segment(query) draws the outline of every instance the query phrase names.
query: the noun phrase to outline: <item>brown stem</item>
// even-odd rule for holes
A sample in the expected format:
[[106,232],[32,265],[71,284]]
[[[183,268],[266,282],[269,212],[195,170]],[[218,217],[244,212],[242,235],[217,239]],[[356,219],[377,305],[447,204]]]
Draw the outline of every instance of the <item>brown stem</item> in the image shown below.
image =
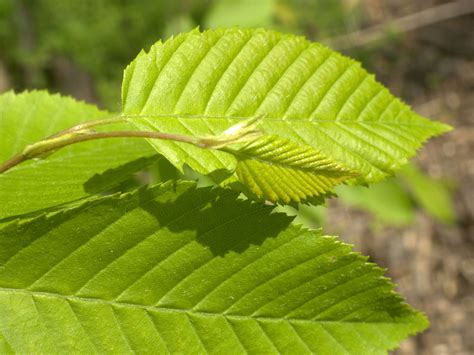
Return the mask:
[[16,155],[2,164],[0,166],[0,174],[8,170],[26,160],[27,160],[26,156],[23,153]]
[[332,47],[340,50],[355,47],[363,46],[383,38],[389,30],[396,33],[405,33],[426,26],[460,16],[467,15],[474,12],[474,2],[471,0],[460,0],[436,6],[400,18],[394,19],[382,24],[376,25],[372,27],[333,38],[326,39],[321,41]]

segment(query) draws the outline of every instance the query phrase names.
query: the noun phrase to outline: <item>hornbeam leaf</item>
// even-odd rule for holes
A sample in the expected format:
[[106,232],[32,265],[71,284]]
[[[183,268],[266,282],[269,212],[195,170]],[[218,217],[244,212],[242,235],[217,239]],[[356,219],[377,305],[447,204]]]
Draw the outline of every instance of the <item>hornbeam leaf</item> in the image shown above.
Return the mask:
[[11,355],[9,354],[14,354],[14,352],[1,334],[0,335],[0,353],[5,354]]
[[[359,174],[358,182],[363,183],[379,181],[392,173],[405,163],[428,138],[449,130],[448,126],[422,118],[380,84],[356,62],[316,43],[309,42],[303,38],[260,29],[220,29],[202,32],[196,30],[156,44],[147,53],[141,52],[125,71],[122,88],[123,113],[140,129],[194,135],[217,135],[242,120],[262,116],[260,124],[263,131],[313,148]],[[150,143],[180,169],[185,162],[201,173],[226,170],[230,173],[236,168],[237,160],[230,154],[214,150],[204,151],[184,143],[154,140]]]
[[[118,139],[87,142],[65,148],[43,160],[28,161],[0,175],[0,219],[59,205],[85,197],[88,194],[84,191],[83,184],[95,175],[141,157],[155,153],[145,141],[134,139]],[[9,92],[0,96],[0,163],[21,152],[25,147],[59,131],[84,121],[103,118],[111,115],[90,105],[57,95],[51,95],[42,91],[36,91],[17,94]],[[118,176],[109,176],[109,186]]]
[[339,164],[324,156],[313,148],[293,143],[291,141],[274,136],[264,136],[248,143],[237,151],[226,149],[235,155],[237,159],[237,165],[235,174],[247,189],[258,198],[274,202],[281,202],[288,203],[292,201],[300,202],[313,198],[325,196],[335,186],[356,175]]
[[81,206],[30,220],[10,222],[0,230],[0,346],[18,353],[216,353],[260,353],[379,354],[396,347],[400,340],[427,327],[426,318],[406,304],[393,290],[393,285],[384,277],[381,269],[334,238],[290,224],[290,218],[283,214],[273,213],[271,207],[236,198],[238,194],[230,190],[204,188],[198,189],[191,182],[170,182],[160,186],[89,202]]

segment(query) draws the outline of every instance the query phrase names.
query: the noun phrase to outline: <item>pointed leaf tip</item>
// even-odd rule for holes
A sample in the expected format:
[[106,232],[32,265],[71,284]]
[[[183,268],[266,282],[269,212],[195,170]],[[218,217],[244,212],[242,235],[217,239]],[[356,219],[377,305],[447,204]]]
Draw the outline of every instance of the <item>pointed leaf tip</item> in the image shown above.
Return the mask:
[[[146,130],[154,129],[168,133],[191,134],[200,137],[215,136],[246,119],[263,115],[258,127],[266,134],[278,136],[300,145],[310,147],[338,162],[349,170],[358,173],[357,183],[366,184],[379,181],[391,175],[413,156],[428,138],[445,132],[450,127],[423,118],[394,96],[353,60],[317,43],[312,43],[301,37],[260,29],[232,29],[200,31],[195,30],[164,42],[143,56],[139,56],[125,72],[123,110],[138,128]],[[185,163],[198,172],[208,175],[216,171],[232,174],[237,165],[236,159],[231,154],[213,149],[205,150],[174,142],[152,141],[152,145],[179,168]]]

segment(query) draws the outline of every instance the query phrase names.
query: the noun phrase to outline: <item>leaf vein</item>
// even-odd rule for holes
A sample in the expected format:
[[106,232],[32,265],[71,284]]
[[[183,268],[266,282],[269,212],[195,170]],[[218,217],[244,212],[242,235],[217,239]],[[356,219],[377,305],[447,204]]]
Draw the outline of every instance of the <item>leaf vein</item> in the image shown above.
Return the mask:
[[285,119],[289,119],[285,117],[287,113],[290,109],[296,99],[296,98],[303,89],[310,81],[319,70],[319,69],[323,67],[328,60],[332,57],[333,53],[329,51],[326,57],[317,66],[311,70],[307,78],[301,82],[300,86],[295,90],[291,98],[291,99],[282,115],[281,116]]
[[227,113],[250,80],[255,74],[259,68],[260,66],[270,55],[277,46],[277,45],[281,43],[282,39],[280,38],[278,41],[269,48],[265,55],[262,56],[260,60],[259,59],[256,63],[252,63],[254,66],[253,70],[250,72],[248,76],[243,83],[240,84],[240,87],[228,105],[224,112],[225,112],[226,115]]
[[319,107],[324,101],[328,95],[337,84],[345,75],[351,69],[357,64],[354,63],[350,63],[352,64],[347,65],[342,72],[338,74],[338,75],[335,79],[325,91],[322,96],[317,102],[309,117],[313,117],[318,109]]

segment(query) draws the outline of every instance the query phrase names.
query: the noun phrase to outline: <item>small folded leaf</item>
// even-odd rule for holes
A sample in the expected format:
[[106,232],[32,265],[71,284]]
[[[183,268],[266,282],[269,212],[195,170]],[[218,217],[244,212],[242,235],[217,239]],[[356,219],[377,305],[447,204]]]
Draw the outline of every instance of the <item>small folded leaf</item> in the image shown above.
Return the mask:
[[[234,124],[253,117],[262,117],[259,126],[265,133],[279,136],[315,149],[351,170],[359,173],[358,183],[376,182],[392,174],[408,161],[427,138],[450,130],[448,126],[424,118],[413,112],[408,106],[392,95],[356,62],[316,43],[311,43],[301,37],[258,29],[234,29],[201,31],[195,30],[156,44],[147,53],[141,52],[125,71],[122,88],[122,112],[140,129],[197,136],[218,135]],[[235,170],[237,162],[233,155],[214,150],[202,150],[189,144],[155,140],[150,143],[179,169],[185,163],[203,174],[224,170],[230,173]]]
[[247,144],[239,150],[226,150],[236,155],[237,163],[235,174],[248,190],[258,198],[274,202],[281,202],[288,203],[292,201],[300,202],[312,198],[321,197],[331,192],[333,187],[356,175],[311,147],[295,144],[288,140],[273,136],[264,136]]
[[290,217],[273,212],[271,207],[236,198],[239,194],[221,189],[196,189],[193,182],[171,182],[160,186],[120,196],[112,196],[87,203],[82,206],[32,220],[11,222],[0,230],[0,347],[18,353],[239,353],[260,354],[265,353],[378,354],[394,348],[405,337],[427,327],[426,318],[403,302],[381,269],[334,238],[290,224]]

